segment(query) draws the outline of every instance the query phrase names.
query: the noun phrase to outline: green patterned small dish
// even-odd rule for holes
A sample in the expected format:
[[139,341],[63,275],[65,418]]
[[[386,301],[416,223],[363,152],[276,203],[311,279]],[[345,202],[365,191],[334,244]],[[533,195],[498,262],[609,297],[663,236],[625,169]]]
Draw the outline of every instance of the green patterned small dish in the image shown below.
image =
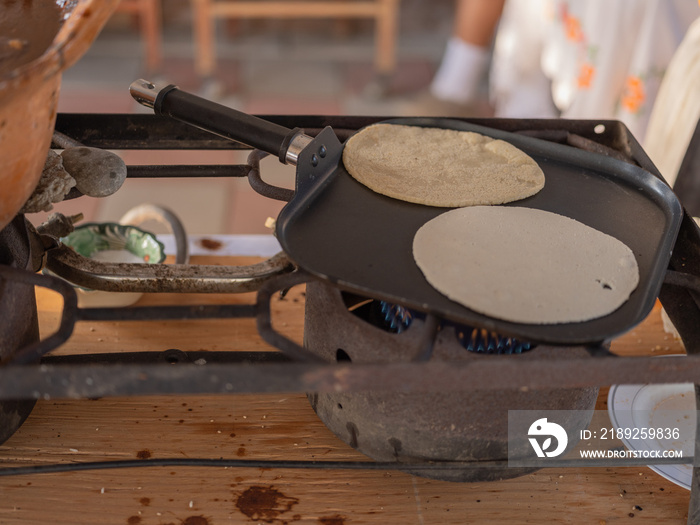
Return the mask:
[[60,240],[72,248],[80,255],[105,262],[136,262],[152,264],[162,263],[166,257],[163,244],[152,234],[136,227],[114,223],[89,223],[78,227],[69,235]]
[[[166,257],[163,244],[152,234],[133,226],[127,226],[114,223],[88,223],[78,227],[68,236],[61,238],[62,242],[73,249],[82,256],[103,262],[116,263],[142,263],[155,264],[162,263]],[[121,307],[131,305],[138,301],[142,294],[135,292],[110,292],[87,289],[74,284],[78,297],[78,304],[81,308],[88,307]]]

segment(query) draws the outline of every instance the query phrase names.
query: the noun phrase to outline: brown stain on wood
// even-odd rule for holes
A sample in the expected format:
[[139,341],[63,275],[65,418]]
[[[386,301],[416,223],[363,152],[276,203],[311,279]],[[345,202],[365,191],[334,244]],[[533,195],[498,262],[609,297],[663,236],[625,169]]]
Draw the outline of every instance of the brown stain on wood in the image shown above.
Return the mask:
[[239,447],[236,452],[236,455],[239,457],[244,457],[246,454],[246,449],[243,447]]
[[134,516],[130,516],[127,520],[127,524],[130,525],[137,525],[141,523],[141,517],[136,515],[132,515]]
[[[184,519],[179,521],[179,525],[206,525],[211,525],[208,518],[201,516],[190,516]],[[178,525],[173,522],[168,522],[166,523],[162,523],[159,525]]]
[[200,515],[198,516],[190,516],[181,522],[184,525],[209,525],[210,523],[206,517]]
[[150,498],[146,497],[144,497],[139,500],[139,501],[142,506],[149,506],[151,502]]
[[320,525],[345,525],[345,517],[338,515],[323,517],[318,517],[318,521]]
[[151,451],[147,449],[142,449],[144,450],[141,450],[136,453],[136,457],[139,459],[148,459],[152,456],[152,452]]
[[235,505],[241,512],[252,520],[268,523],[273,523],[277,521],[283,522],[277,518],[283,514],[290,511],[299,502],[298,498],[290,497],[287,496],[272,486],[267,487],[263,486],[251,486],[238,496]]
[[213,239],[203,238],[199,240],[199,244],[204,248],[208,250],[216,250],[222,247],[222,243]]

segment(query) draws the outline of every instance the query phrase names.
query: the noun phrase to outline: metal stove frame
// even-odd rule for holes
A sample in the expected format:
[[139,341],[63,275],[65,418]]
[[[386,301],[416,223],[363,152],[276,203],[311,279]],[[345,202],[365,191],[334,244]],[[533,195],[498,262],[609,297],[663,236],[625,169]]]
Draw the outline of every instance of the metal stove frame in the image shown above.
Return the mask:
[[[421,343],[428,349],[417,362],[388,364],[327,364],[271,327],[270,300],[273,294],[314,279],[303,271],[296,270],[282,254],[255,267],[150,267],[128,279],[121,264],[94,263],[50,242],[50,228],[42,233],[28,231],[27,237],[44,241],[34,250],[46,250],[47,268],[82,285],[104,290],[237,292],[258,290],[256,304],[79,309],[73,288],[60,279],[0,265],[0,281],[48,287],[64,296],[64,310],[59,330],[47,339],[24,346],[0,363],[0,399],[84,398],[162,394],[395,391],[414,392],[442,390],[536,389],[564,387],[602,386],[618,383],[673,383],[690,382],[696,385],[696,403],[700,398],[700,231],[686,211],[659,298],[682,337],[688,356],[657,360],[650,357],[618,358],[609,352],[604,342],[586,349],[593,358],[511,360],[502,355],[476,361],[449,363],[429,361],[432,339]],[[123,321],[228,318],[255,317],[261,337],[283,352],[147,352],[66,356],[46,355],[69,338],[77,321]],[[58,114],[56,130],[87,146],[118,150],[143,149],[186,149],[199,150],[250,149],[164,117],[137,114]],[[464,119],[477,124],[535,136],[625,160],[661,176],[624,125],[616,121]],[[412,470],[504,466],[505,462],[443,462],[413,463],[217,460],[139,460],[138,465],[184,464],[286,468],[352,469],[356,468]],[[254,151],[245,165],[169,166],[128,166],[128,177],[248,177],[254,189],[267,197],[289,201],[291,191],[270,186],[261,179],[259,163],[264,154]],[[314,135],[327,126],[332,126],[342,141],[359,128],[387,118],[383,117],[265,116],[270,121]],[[82,465],[61,465],[0,469],[0,475],[96,468],[131,467],[133,462],[102,462]],[[700,522],[700,467],[694,467],[688,523]],[[587,460],[585,466],[645,466],[645,459]],[[582,461],[559,461],[550,466],[581,467]],[[688,172],[697,161],[697,153],[683,164]],[[700,419],[696,444],[695,456],[700,454]],[[194,364],[204,358],[210,367]],[[697,129],[691,145],[700,141]],[[675,458],[655,463],[678,463]],[[81,196],[73,190],[68,198]],[[679,183],[689,177],[680,174]]]

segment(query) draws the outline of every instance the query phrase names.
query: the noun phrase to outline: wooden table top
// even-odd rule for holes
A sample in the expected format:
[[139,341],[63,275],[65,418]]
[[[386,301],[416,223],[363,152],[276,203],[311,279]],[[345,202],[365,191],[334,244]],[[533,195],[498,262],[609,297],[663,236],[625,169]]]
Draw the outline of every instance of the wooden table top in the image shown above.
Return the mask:
[[[685,524],[690,493],[645,467],[615,468],[547,469],[507,481],[464,484],[429,480],[396,471],[181,467],[151,467],[0,477],[0,524],[27,524],[214,525],[238,523],[345,525],[355,523],[439,524],[456,523],[560,523],[589,524],[644,523]],[[0,467],[66,462],[154,458],[213,458],[363,460],[367,458],[336,438],[317,418],[303,394],[276,395],[168,396],[39,401],[27,421],[0,449]],[[269,350],[257,334],[253,319],[169,322],[78,323],[72,339],[55,353],[65,354],[149,350]],[[663,331],[658,305],[643,323],[613,343],[613,351],[623,355],[657,355],[683,352],[682,345]],[[282,331],[300,341],[303,328],[303,293],[296,288],[283,300],[273,302],[273,314]],[[252,302],[252,294],[214,295],[143,295],[140,305]],[[42,333],[47,333],[57,320],[57,299],[43,293],[38,295]],[[241,264],[250,259],[201,257],[193,259],[194,264]],[[597,409],[606,410],[607,387],[601,389]]]

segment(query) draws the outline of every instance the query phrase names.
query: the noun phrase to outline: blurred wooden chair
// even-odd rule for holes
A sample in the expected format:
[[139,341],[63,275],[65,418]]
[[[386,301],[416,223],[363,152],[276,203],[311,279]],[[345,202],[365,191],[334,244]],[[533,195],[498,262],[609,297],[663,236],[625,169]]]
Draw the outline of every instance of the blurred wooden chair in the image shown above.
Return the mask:
[[149,72],[155,71],[159,68],[162,59],[161,46],[161,7],[160,0],[122,0],[115,11],[133,15],[138,18],[139,29],[141,36],[144,41],[145,50],[146,66]]
[[215,20],[222,18],[230,19],[243,18],[338,18],[342,19],[355,18],[369,18],[375,20],[375,45],[374,66],[377,73],[386,76],[394,70],[396,63],[396,41],[397,37],[399,0],[192,0],[196,49],[196,72],[203,77],[212,77],[216,66],[215,47]]

